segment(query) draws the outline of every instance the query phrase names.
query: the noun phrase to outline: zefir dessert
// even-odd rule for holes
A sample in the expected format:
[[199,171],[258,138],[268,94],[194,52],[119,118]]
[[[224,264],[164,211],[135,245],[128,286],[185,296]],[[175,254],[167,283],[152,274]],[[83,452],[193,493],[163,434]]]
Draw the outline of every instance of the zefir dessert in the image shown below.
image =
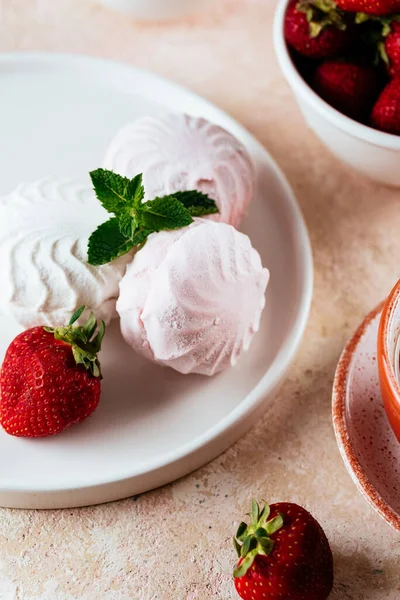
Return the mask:
[[172,368],[184,374],[193,373],[212,375],[236,364],[240,354],[248,349],[255,334],[259,329],[261,314],[265,304],[265,293],[269,277],[269,271],[262,267],[260,256],[252,246],[249,238],[229,225],[200,219],[187,228],[152,234],[143,248],[128,267],[127,271],[120,284],[120,294],[117,307],[121,320],[121,331],[125,339],[138,353],[155,362]]
[[115,308],[119,290],[119,283],[132,256],[127,255],[112,263],[94,267],[87,262],[87,247],[90,234],[107,217],[107,213],[98,201],[90,186],[74,180],[63,180],[48,179],[20,185],[14,191],[0,199],[0,313],[14,320],[25,329],[40,324],[50,326],[64,325],[79,306],[84,305],[95,312],[97,317],[107,323],[116,316]]
[[[58,181],[51,179],[20,185],[10,194],[0,199],[0,314],[13,319],[26,330],[14,339],[6,352],[0,375],[0,423],[11,436],[42,437],[58,433],[93,414],[100,400],[102,372],[98,355],[108,322],[119,314],[122,337],[137,353],[162,366],[170,367],[183,374],[196,373],[210,376],[235,365],[243,352],[247,351],[260,325],[269,274],[248,237],[234,228],[244,216],[254,191],[254,169],[246,150],[230,133],[204,120],[184,115],[168,115],[160,119],[143,119],[121,131],[109,147],[105,163],[116,170],[98,169],[90,173],[94,190],[75,181]],[[126,360],[136,360],[126,345]],[[85,322],[82,317],[85,306],[91,309]]]
[[143,174],[143,181],[146,192],[145,200],[174,193],[178,191],[197,190],[206,194],[216,202],[219,213],[212,215],[212,219],[225,222],[238,227],[247,213],[249,204],[253,197],[255,189],[255,170],[247,150],[234,136],[224,129],[204,119],[183,114],[171,113],[158,118],[145,117],[123,127],[112,140],[105,156],[103,166],[130,179],[139,172]]

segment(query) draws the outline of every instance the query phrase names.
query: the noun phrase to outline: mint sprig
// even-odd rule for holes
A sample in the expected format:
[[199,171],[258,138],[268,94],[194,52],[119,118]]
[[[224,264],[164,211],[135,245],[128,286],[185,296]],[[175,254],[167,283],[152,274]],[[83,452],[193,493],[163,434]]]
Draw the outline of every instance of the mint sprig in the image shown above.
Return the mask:
[[142,206],[142,212],[141,216],[144,227],[153,231],[167,230],[181,228],[190,225],[193,221],[191,214],[185,206],[174,196],[166,196],[162,197],[158,197],[151,201],[146,202]]
[[191,190],[187,191],[175,192],[174,197],[182,203],[192,216],[200,217],[201,216],[211,214],[217,214],[219,211],[215,201],[210,198],[206,195],[196,190]]
[[121,233],[118,218],[114,217],[108,221],[100,225],[92,234],[89,239],[88,250],[88,262],[92,265],[101,265],[112,261],[125,254],[131,250],[132,246],[130,239]]
[[142,183],[142,175],[138,175],[131,180],[104,169],[98,169],[91,172],[90,175],[95,191],[97,197],[105,209],[109,212],[118,215],[129,213],[130,209],[139,207],[144,198],[144,189]]
[[141,174],[136,175],[132,180],[105,169],[98,169],[90,173],[96,195],[102,205],[113,217],[108,221],[100,225],[92,234],[89,239],[88,250],[88,263],[95,266],[105,264],[112,261],[125,254],[139,244],[144,244],[150,234],[158,231],[178,229],[190,225],[193,221],[192,217],[218,213],[218,209],[214,200],[202,193],[195,190],[180,192],[143,202],[145,193]]

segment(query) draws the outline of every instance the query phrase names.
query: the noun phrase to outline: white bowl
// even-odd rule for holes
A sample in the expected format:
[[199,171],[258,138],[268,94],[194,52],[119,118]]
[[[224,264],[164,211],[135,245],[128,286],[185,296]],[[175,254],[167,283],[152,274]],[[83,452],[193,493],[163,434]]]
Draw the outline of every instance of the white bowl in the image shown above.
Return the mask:
[[101,3],[111,8],[125,12],[139,19],[152,20],[176,19],[184,16],[191,12],[195,11],[205,4],[206,0],[100,0]]
[[289,0],[279,0],[274,21],[274,45],[277,58],[284,75],[292,89],[295,95],[300,108],[308,124],[325,145],[341,160],[366,176],[375,180],[389,185],[400,186],[400,136],[384,133],[357,122],[347,117],[332,107],[319,97],[309,86],[299,73],[292,60],[284,38],[284,17]]

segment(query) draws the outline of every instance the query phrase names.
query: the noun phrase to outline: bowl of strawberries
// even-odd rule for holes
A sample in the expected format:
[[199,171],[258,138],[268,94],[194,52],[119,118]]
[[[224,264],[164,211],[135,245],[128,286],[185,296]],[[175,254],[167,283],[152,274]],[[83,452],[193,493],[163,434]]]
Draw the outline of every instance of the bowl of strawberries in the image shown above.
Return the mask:
[[279,0],[274,25],[274,42],[276,54],[282,70],[296,97],[300,108],[308,124],[325,145],[341,160],[370,178],[386,184],[400,187],[400,0]]

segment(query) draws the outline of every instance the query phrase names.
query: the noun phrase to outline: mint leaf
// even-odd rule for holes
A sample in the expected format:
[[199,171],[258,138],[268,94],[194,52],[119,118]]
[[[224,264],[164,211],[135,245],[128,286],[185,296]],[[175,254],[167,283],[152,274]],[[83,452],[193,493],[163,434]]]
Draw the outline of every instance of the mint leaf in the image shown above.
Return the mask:
[[131,241],[134,246],[141,244],[142,244],[152,232],[154,231],[150,230],[143,229],[136,232]]
[[129,182],[128,192],[133,204],[134,209],[140,209],[145,193],[144,187],[142,181],[142,174],[138,174]]
[[92,265],[100,265],[109,262],[130,251],[133,247],[142,245],[151,233],[166,230],[180,229],[189,225],[194,221],[192,217],[218,213],[218,208],[214,200],[196,190],[189,190],[162,197],[143,203],[144,191],[141,174],[136,175],[132,180],[105,169],[98,169],[90,173],[96,195],[104,208],[115,216],[105,223],[99,226],[89,239],[88,252],[88,262]]
[[125,213],[139,206],[144,198],[144,189],[142,183],[142,175],[138,175],[131,180],[115,173],[104,169],[98,169],[91,172],[90,175],[94,188],[97,197],[105,209],[109,212],[118,215]]
[[140,218],[144,229],[155,231],[175,229],[181,228],[191,224],[193,220],[189,212],[180,201],[173,196],[160,197],[142,204]]
[[205,194],[196,190],[176,192],[172,195],[182,203],[192,216],[199,216],[220,213],[215,201]]
[[130,239],[134,236],[135,232],[137,229],[137,220],[132,217],[129,213],[126,213],[118,216],[118,224],[120,232],[125,238]]
[[115,217],[99,226],[92,234],[89,239],[88,252],[88,263],[94,266],[105,264],[114,260],[130,251],[134,246],[131,240],[127,240],[121,233],[119,228],[118,219]]

